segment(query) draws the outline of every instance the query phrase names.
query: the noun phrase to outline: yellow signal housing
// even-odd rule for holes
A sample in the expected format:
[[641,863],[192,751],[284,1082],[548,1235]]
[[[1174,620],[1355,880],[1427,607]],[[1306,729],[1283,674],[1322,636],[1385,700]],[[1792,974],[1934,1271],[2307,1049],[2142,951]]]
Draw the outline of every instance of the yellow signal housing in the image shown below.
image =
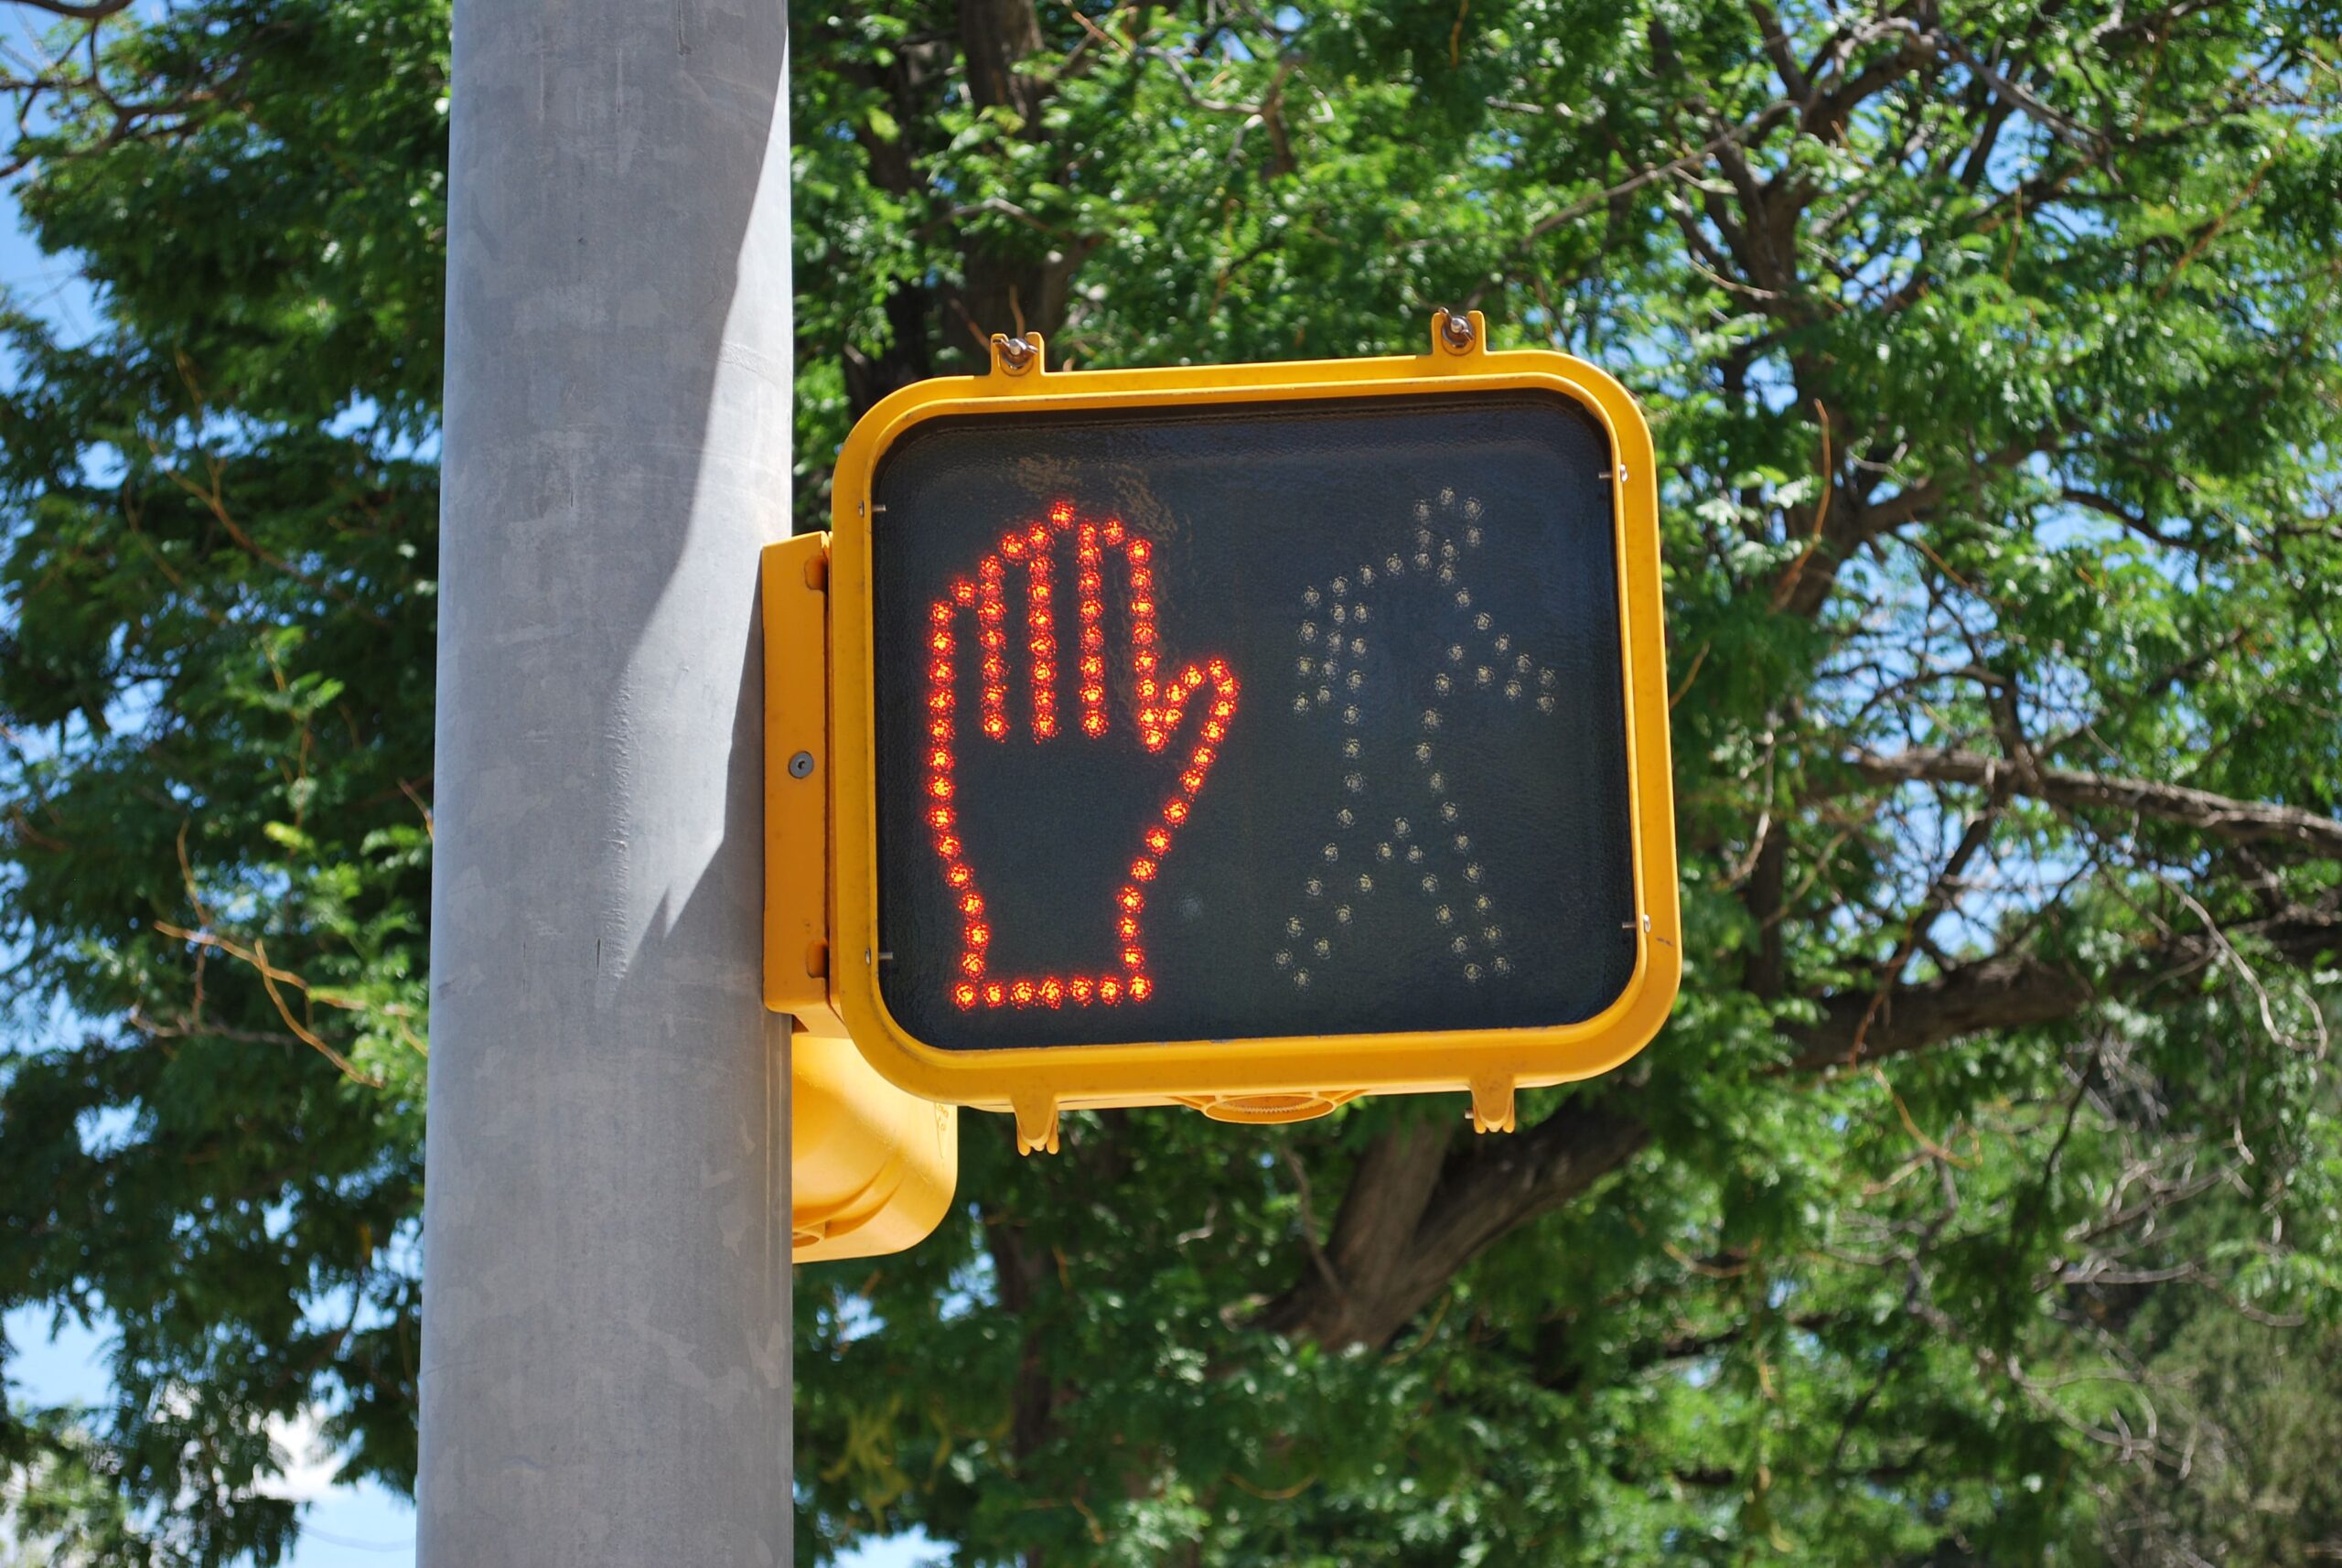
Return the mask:
[[917,1099],[881,1078],[849,1040],[799,1034],[792,1042],[792,1261],[798,1262],[883,1255],[907,1250],[931,1233],[951,1205],[957,1179],[957,1108]]
[[790,1015],[792,1255],[794,1262],[880,1255],[907,1250],[930,1233],[951,1206],[958,1172],[957,1108],[919,1099],[881,1078],[848,1039],[827,994],[829,865],[826,532],[769,545],[761,561],[766,783],[766,1002],[772,1010]]

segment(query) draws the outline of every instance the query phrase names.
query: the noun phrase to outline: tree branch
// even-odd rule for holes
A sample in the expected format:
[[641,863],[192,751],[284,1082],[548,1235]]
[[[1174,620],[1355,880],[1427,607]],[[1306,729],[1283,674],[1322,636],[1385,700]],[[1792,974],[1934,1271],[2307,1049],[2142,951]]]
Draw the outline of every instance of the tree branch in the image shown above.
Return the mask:
[[1891,757],[1862,752],[1850,760],[1864,778],[1878,783],[1928,782],[2011,788],[2017,793],[2074,810],[2118,810],[2184,826],[2231,843],[2285,843],[2325,856],[2342,858],[2342,822],[2298,807],[2234,799],[2183,785],[2075,770],[2036,768],[2023,772],[2004,758],[1958,749],[1910,750]]

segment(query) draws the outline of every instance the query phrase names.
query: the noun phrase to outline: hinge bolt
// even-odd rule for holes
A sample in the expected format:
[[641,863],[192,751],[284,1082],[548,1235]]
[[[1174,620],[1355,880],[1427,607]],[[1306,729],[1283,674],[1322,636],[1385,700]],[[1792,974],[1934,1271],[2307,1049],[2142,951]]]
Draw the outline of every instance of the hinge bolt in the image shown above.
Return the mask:
[[788,769],[792,778],[800,779],[810,777],[815,770],[815,758],[810,751],[799,750],[789,759]]

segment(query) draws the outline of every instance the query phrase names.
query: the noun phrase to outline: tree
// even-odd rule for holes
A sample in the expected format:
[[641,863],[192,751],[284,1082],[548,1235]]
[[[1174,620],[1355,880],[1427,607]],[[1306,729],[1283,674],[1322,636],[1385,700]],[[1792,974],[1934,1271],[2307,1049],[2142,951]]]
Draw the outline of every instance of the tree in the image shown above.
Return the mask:
[[[802,518],[820,522],[828,458],[854,415],[907,380],[972,366],[984,332],[1036,326],[1081,365],[1409,350],[1435,303],[1476,303],[1504,341],[1552,343],[1617,370],[1652,408],[1664,475],[1687,937],[1685,997],[1654,1047],[1611,1079],[1531,1097],[1516,1136],[1472,1139],[1445,1101],[1374,1101],[1292,1130],[1237,1130],[1160,1112],[1071,1118],[1060,1157],[1020,1162],[981,1117],[966,1141],[965,1213],[913,1254],[800,1275],[800,1530],[807,1551],[915,1522],[980,1563],[1726,1562],[2285,1561],[2320,1538],[2239,1523],[2238,1498],[2290,1498],[2296,1531],[2332,1530],[2311,1470],[2196,1462],[2317,1410],[2269,1386],[2335,1332],[2341,1139],[2326,1046],[2342,975],[2342,719],[2335,700],[2342,169],[2332,6],[2100,0],[1831,7],[1514,0],[1284,7],[897,3],[796,9]],[[5,405],[6,855],[21,997],[69,1004],[71,1031],[17,1030],[0,1086],[0,1292],[119,1321],[124,1400],[94,1426],[131,1499],[185,1501],[172,1552],[273,1551],[287,1521],[252,1494],[269,1416],[324,1399],[362,1469],[406,1476],[413,1317],[444,15],[427,5],[209,1],[92,24],[100,43],[27,74],[24,202],[46,246],[78,251],[107,305],[97,340],[64,344],[20,311]]]

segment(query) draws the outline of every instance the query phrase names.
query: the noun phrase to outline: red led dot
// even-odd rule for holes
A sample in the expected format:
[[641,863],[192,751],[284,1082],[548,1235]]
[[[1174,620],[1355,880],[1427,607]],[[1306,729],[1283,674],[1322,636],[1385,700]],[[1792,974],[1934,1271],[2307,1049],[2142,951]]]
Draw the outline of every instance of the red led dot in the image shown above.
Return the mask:
[[1191,756],[1191,763],[1198,770],[1208,769],[1215,759],[1216,754],[1210,746],[1198,746]]
[[1187,801],[1175,799],[1166,804],[1163,812],[1164,819],[1175,824],[1183,822],[1189,813],[1190,807]]
[[1093,983],[1087,978],[1076,977],[1069,982],[1069,992],[1073,1001],[1079,1004],[1086,1004],[1090,999],[1093,990]]
[[1226,732],[1224,725],[1216,721],[1207,723],[1201,733],[1207,741],[1217,742],[1223,739]]
[[1183,789],[1190,795],[1198,791],[1204,780],[1203,772],[1192,769],[1181,775],[1180,782]]
[[1135,941],[1139,934],[1139,922],[1135,916],[1123,916],[1117,922],[1118,935],[1127,941]]
[[955,1003],[963,1009],[972,1008],[977,999],[977,988],[974,984],[963,982],[954,986],[952,993]]
[[928,786],[929,794],[937,800],[949,800],[954,792],[954,785],[949,778],[931,778]]
[[980,921],[969,923],[964,934],[967,944],[972,948],[980,948],[988,945],[992,934],[989,926]]
[[1053,977],[1043,980],[1038,989],[1040,1000],[1046,1004],[1053,1008],[1060,1006],[1064,999],[1065,988],[1059,981]]
[[1002,553],[1012,559],[1021,559],[1025,553],[1026,544],[1022,536],[1011,534],[1003,540],[1001,547]]
[[1144,905],[1143,894],[1136,888],[1126,885],[1118,892],[1118,902],[1122,908],[1128,911],[1136,912],[1142,909]]
[[930,647],[936,653],[949,653],[953,648],[953,639],[948,632],[939,630],[930,637]]
[[963,897],[960,905],[961,911],[965,915],[972,916],[981,914],[984,908],[984,902],[980,894],[970,892]]
[[946,834],[936,839],[936,846],[938,854],[948,860],[956,859],[962,851],[962,842],[956,836]]
[[930,809],[928,814],[928,821],[932,827],[940,830],[951,827],[955,820],[952,809],[947,806],[939,806]]
[[982,727],[988,737],[997,740],[1004,738],[1009,727],[1005,718],[997,714],[987,715]]
[[1019,980],[1009,986],[1009,998],[1012,1004],[1020,1007],[1031,1004],[1036,996],[1036,988],[1030,981]]
[[1123,526],[1119,520],[1110,520],[1105,525],[1103,531],[1103,538],[1109,544],[1121,543],[1125,536]]
[[1037,738],[1045,739],[1053,738],[1058,732],[1058,726],[1055,718],[1044,715],[1036,719],[1034,727]]
[[931,692],[929,701],[930,709],[937,712],[948,712],[954,704],[953,695],[948,689]]
[[983,961],[981,955],[973,952],[963,953],[961,961],[962,972],[972,976],[981,976],[983,972]]
[[1098,992],[1101,999],[1104,1004],[1112,1004],[1119,1001],[1122,989],[1121,983],[1118,980],[1109,977],[1101,980],[1098,983]]
[[1046,527],[1037,523],[1031,526],[1025,536],[1029,542],[1037,548],[1046,545],[1047,539],[1047,531]]
[[1049,514],[1052,521],[1062,524],[1069,521],[1072,516],[1073,510],[1069,502],[1061,500],[1052,504]]
[[1133,602],[1132,609],[1134,616],[1151,616],[1155,607],[1151,600],[1139,599]]
[[1144,1001],[1152,992],[1152,981],[1143,973],[1130,977],[1128,987],[1130,997],[1135,1001]]
[[948,883],[954,887],[962,887],[970,886],[972,882],[972,872],[966,865],[955,863],[947,868],[946,878]]
[[1133,626],[1131,632],[1133,644],[1143,647],[1153,645],[1156,639],[1155,629],[1151,623],[1142,622]]
[[1156,862],[1143,857],[1134,861],[1131,868],[1131,873],[1134,879],[1143,882],[1152,880],[1157,870]]
[[1144,955],[1141,950],[1134,946],[1125,948],[1123,951],[1123,961],[1126,968],[1137,969],[1143,966]]
[[1001,1005],[1005,999],[1006,988],[1000,983],[996,981],[986,983],[983,989],[983,998],[988,1005],[996,1006]]
[[[951,589],[953,599],[962,605],[973,602],[976,593],[974,585],[966,579],[954,579]],[[944,616],[937,618],[948,618],[948,609]],[[939,610],[944,607],[938,606]]]
[[1212,718],[1224,721],[1232,717],[1235,711],[1235,703],[1223,698],[1213,704],[1210,711]]
[[953,736],[953,728],[950,719],[939,717],[931,721],[929,726],[929,734],[932,739],[948,742]]
[[[1087,679],[1094,682],[1102,680],[1104,673],[1104,659],[1096,653],[1087,653],[1079,660],[1080,672]],[[1102,698],[1102,689],[1099,689],[1099,693]]]
[[1209,660],[1205,668],[1207,672],[1212,679],[1227,682],[1232,686],[1233,682],[1231,673],[1224,660],[1216,658]]
[[939,772],[949,771],[953,766],[952,753],[947,748],[935,748],[930,751],[929,761],[931,768]]
[[1092,713],[1086,715],[1082,722],[1082,727],[1085,733],[1094,738],[1104,736],[1108,728],[1108,722],[1101,714]]
[[1128,542],[1127,553],[1129,560],[1134,564],[1144,564],[1151,557],[1151,543],[1144,539],[1133,539]]
[[1156,828],[1148,831],[1144,836],[1144,841],[1150,848],[1155,851],[1158,854],[1167,851],[1170,840],[1170,834],[1166,829]]

